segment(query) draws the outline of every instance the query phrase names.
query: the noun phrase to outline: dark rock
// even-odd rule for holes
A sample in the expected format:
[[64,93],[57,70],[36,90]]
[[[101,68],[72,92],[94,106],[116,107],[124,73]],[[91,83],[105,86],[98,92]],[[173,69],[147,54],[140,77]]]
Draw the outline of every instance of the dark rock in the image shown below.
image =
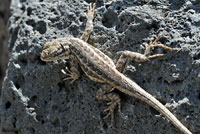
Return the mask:
[[[102,85],[92,81],[82,72],[79,80],[72,84],[68,81],[61,81],[65,76],[61,73],[61,69],[65,68],[68,61],[42,62],[39,57],[44,43],[53,39],[63,37],[80,37],[83,33],[86,21],[84,14],[89,3],[96,1],[92,0],[73,0],[68,2],[53,0],[41,0],[37,1],[33,0],[28,1],[24,0],[13,0],[11,4],[12,14],[10,21],[9,29],[11,34],[9,49],[11,57],[3,86],[1,97],[0,118],[1,116],[0,133],[3,134],[13,133],[24,134],[89,134],[114,134],[118,133],[123,134],[128,134],[132,133],[139,134],[176,134],[181,132],[151,107],[139,100],[118,92],[122,99],[122,116],[116,114],[115,123],[116,129],[111,129],[109,120],[104,122],[103,117],[105,116],[103,109],[107,107],[104,102],[97,101],[95,98],[96,92]],[[168,1],[144,0],[139,1],[123,0],[119,0],[111,2],[107,0],[103,0],[97,2],[97,15],[94,21],[94,30],[88,42],[103,51],[116,61],[118,57],[117,52],[124,50],[134,51],[143,53],[144,49],[144,45],[150,38],[161,34],[160,42],[175,49],[171,52],[159,48],[155,49],[154,53],[164,53],[165,56],[143,63],[130,62],[127,70],[126,75],[136,82],[148,92],[154,96],[170,109],[170,110],[185,126],[195,134],[200,133],[200,123],[199,121],[200,113],[200,35],[198,2],[190,1],[193,5],[185,1],[180,2],[172,0]]]
[[7,28],[8,30],[8,24],[7,26],[8,19],[10,15],[10,9],[9,11],[10,1],[8,0],[2,0],[0,6],[0,97],[1,95],[2,85],[3,79],[5,75],[6,70],[8,61],[8,44],[9,34]]

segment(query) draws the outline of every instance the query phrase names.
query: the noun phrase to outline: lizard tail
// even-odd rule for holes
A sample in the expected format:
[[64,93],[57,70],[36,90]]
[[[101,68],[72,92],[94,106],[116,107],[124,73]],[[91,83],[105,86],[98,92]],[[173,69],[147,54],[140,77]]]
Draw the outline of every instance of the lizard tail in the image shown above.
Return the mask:
[[143,89],[137,84],[128,78],[121,74],[121,80],[124,82],[121,82],[119,86],[116,86],[117,89],[126,94],[130,96],[133,96],[145,102],[150,105],[158,111],[163,115],[169,120],[170,120],[172,124],[176,127],[182,132],[185,134],[191,134],[193,133],[189,131],[174,115],[162,104],[155,98],[150,94]]

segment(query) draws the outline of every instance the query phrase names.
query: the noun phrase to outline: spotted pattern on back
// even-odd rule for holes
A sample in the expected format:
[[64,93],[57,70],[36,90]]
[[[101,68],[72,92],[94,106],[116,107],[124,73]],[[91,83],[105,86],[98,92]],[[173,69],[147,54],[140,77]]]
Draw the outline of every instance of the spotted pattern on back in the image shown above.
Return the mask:
[[[79,39],[75,38],[74,37],[73,44],[71,47],[71,50],[77,58],[78,59],[80,63],[85,63],[80,65],[82,69],[88,77],[94,81],[100,82],[100,83],[108,81],[108,78],[110,81],[114,81],[107,77],[112,74],[114,69],[110,69],[113,68],[115,68],[115,66],[112,60],[107,56],[97,49],[90,45],[86,44],[87,43]],[[103,72],[106,72],[110,74],[103,74]],[[94,62],[96,62],[99,64],[94,64]],[[95,66],[95,65],[99,65],[100,66]],[[101,70],[104,69],[105,69],[105,71]],[[79,45],[82,44],[81,46]]]

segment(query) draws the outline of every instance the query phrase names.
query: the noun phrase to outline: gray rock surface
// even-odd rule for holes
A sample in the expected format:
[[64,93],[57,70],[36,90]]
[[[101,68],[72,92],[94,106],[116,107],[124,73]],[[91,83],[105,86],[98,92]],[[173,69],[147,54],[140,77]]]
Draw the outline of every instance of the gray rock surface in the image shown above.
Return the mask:
[[7,24],[10,13],[9,6],[10,8],[10,1],[6,0],[1,0],[0,9],[0,95],[1,97],[1,92],[3,79],[5,75],[6,67],[7,69],[8,57],[8,41],[9,37]]
[[[12,35],[9,48],[11,57],[9,62],[8,69],[3,86],[1,97],[0,115],[1,119],[0,130],[0,134],[109,134],[177,134],[181,133],[177,129],[155,110],[141,101],[132,97],[119,93],[122,99],[122,116],[115,114],[115,130],[111,129],[109,120],[103,121],[104,114],[103,110],[106,106],[105,102],[97,101],[95,98],[96,91],[100,88],[101,84],[92,81],[82,72],[81,78],[72,85],[69,81],[61,81],[65,76],[59,71],[68,64],[65,60],[46,63],[41,61],[39,57],[44,43],[53,39],[61,37],[80,37],[84,30],[86,19],[84,15],[86,8],[90,2],[95,2],[95,0],[72,0],[68,1],[48,0],[41,0],[37,1],[33,0],[13,0],[11,4],[12,14],[10,21],[10,31]],[[94,31],[90,37],[89,43],[100,49],[112,58],[116,62],[119,56],[116,52],[124,50],[129,50],[143,53],[144,49],[144,44],[152,37],[162,34],[160,42],[176,49],[176,51],[171,52],[161,49],[156,49],[154,53],[165,53],[166,55],[160,58],[154,59],[145,63],[137,63],[131,62],[127,69],[126,75],[137,82],[140,86],[153,95],[169,108],[177,117],[184,124],[195,134],[200,134],[200,42],[200,2],[196,0],[179,1],[173,0],[165,0],[161,1],[153,0],[144,0],[140,1],[134,0],[117,0],[109,4],[105,4],[109,0],[100,0],[97,2],[97,15],[94,21]]]

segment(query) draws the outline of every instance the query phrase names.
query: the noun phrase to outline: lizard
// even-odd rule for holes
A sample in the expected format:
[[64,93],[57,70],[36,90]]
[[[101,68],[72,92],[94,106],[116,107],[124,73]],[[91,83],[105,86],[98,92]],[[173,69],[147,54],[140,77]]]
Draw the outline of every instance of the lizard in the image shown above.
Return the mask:
[[116,89],[127,95],[135,97],[143,101],[151,106],[163,115],[176,127],[184,134],[192,134],[192,132],[187,129],[167,108],[154,97],[143,89],[135,82],[123,74],[127,65],[130,60],[138,62],[146,62],[153,58],[164,56],[164,54],[157,54],[151,55],[151,50],[158,47],[172,51],[172,48],[164,45],[165,44],[157,43],[161,37],[159,35],[155,40],[151,38],[149,43],[146,45],[144,54],[139,53],[126,50],[127,51],[122,51],[118,61],[115,65],[112,59],[98,49],[88,43],[87,42],[90,35],[93,30],[93,20],[96,14],[95,4],[90,4],[85,15],[87,20],[86,27],[84,32],[81,38],[70,37],[58,38],[44,44],[43,49],[40,55],[40,59],[43,61],[48,62],[56,60],[62,60],[69,59],[69,66],[64,70],[62,68],[61,72],[68,76],[64,80],[71,80],[71,84],[78,79],[80,75],[78,68],[80,66],[84,73],[92,80],[100,83],[104,83],[101,88],[97,91],[96,100],[104,100],[108,101],[108,107],[103,111],[108,113],[104,118],[105,119],[111,116],[111,125],[114,121],[114,110],[118,105],[118,110],[121,115],[121,101],[120,96],[116,93],[111,91]]

